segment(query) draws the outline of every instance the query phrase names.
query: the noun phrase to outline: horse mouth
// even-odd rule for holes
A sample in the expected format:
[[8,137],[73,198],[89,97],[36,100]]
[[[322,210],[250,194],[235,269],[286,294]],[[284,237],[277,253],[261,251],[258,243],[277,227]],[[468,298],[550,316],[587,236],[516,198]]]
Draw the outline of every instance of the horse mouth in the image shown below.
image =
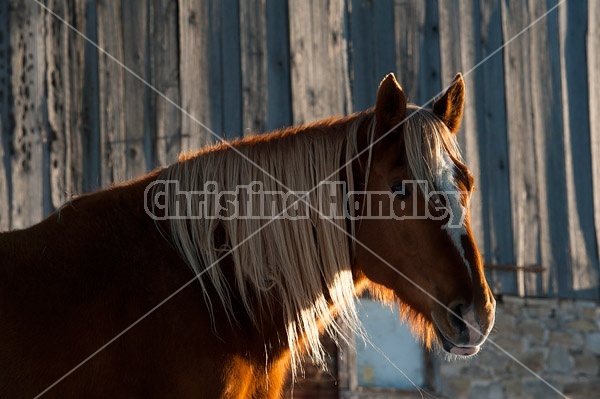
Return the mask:
[[446,337],[440,330],[436,325],[435,330],[439,340],[444,351],[450,354],[461,357],[470,357],[474,355],[479,352],[479,346],[463,346],[455,344]]

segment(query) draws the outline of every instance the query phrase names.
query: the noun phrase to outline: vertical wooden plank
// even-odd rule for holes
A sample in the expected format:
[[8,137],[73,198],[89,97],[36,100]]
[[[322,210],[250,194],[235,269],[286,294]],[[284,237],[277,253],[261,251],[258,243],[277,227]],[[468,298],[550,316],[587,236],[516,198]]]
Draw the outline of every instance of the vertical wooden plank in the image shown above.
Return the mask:
[[[363,110],[374,106],[378,85],[385,75],[396,70],[395,30],[394,21],[394,3],[386,0],[375,2],[368,2],[360,0],[355,0],[350,4],[349,11],[348,35],[352,45],[350,46],[351,52],[350,61],[351,87],[354,110]],[[405,84],[401,80],[399,84]],[[401,75],[396,78],[401,79]]]
[[[153,0],[150,4],[149,16],[150,30],[150,70],[151,84],[164,94],[176,104],[180,104],[181,99],[180,92],[180,87],[178,41],[178,17],[177,0]],[[151,108],[154,112],[152,123],[155,156],[152,166],[165,165],[175,162],[181,149],[181,138],[180,134],[182,115],[179,110],[156,93],[151,93]]]
[[410,101],[422,106],[441,90],[440,67],[440,46],[438,2],[434,0],[408,0],[395,3],[394,8],[397,58],[397,68],[401,83]]
[[267,130],[273,130],[292,124],[291,96],[290,67],[288,2],[279,0],[267,0],[266,4],[267,24],[267,104],[268,111],[267,118]]
[[[52,209],[56,209],[73,196],[82,192],[82,178],[83,160],[81,142],[81,131],[83,112],[82,86],[83,74],[83,40],[73,34],[65,24],[49,13],[44,13],[45,22],[48,29],[46,37],[46,79],[48,115],[49,141],[50,194],[52,203]],[[81,10],[73,7],[64,0],[56,0],[48,2],[48,7],[72,25],[79,23],[79,28],[84,27]]]
[[[99,56],[99,102],[101,161],[101,185],[105,186],[113,182],[124,181],[127,174],[126,165],[127,165],[125,148],[126,142],[124,84],[124,74],[128,72],[102,52]],[[123,61],[123,26],[121,1],[98,0],[97,6],[98,24],[98,42],[99,46],[118,60]]]
[[[69,76],[68,37],[64,24],[49,13],[43,12],[45,23],[47,27],[46,46],[45,45],[46,67],[47,100],[49,133],[51,195],[53,207],[58,208],[66,199],[67,184],[65,174],[67,158],[66,151],[66,138],[70,133],[65,118],[68,114],[70,105],[67,93],[70,91],[68,76]],[[69,15],[70,11],[64,1],[48,1],[48,7],[67,21],[71,19]]]
[[[4,140],[0,140],[0,232],[9,230],[11,226],[10,221],[10,207],[9,196],[8,189],[9,189],[7,177],[7,170],[5,160]],[[0,115],[0,132],[4,133],[3,128],[2,118]]]
[[435,95],[441,90],[440,51],[439,20],[437,0],[425,0],[425,12],[423,24],[419,27],[420,49],[418,83],[418,89],[417,100],[420,106],[432,100]]
[[[375,105],[376,89],[378,82],[375,73],[375,43],[374,30],[372,25],[374,17],[373,3],[361,0],[353,0],[349,3],[348,34],[351,45],[350,49],[351,80],[350,84],[354,110],[362,110]],[[400,85],[404,84],[400,81]]]
[[15,152],[11,154],[12,208],[12,228],[23,228],[40,221],[44,215],[44,145],[45,137],[43,115],[45,111],[42,107],[45,101],[44,96],[45,51],[44,47],[45,27],[43,18],[38,5],[31,2],[9,1],[9,20],[10,32],[20,32],[10,36],[14,108],[14,135],[11,142]]
[[[512,246],[510,228],[505,222],[510,216],[510,205],[507,163],[506,132],[502,58],[494,57],[472,70],[479,61],[502,45],[500,6],[498,1],[481,4],[479,0],[470,1],[439,2],[441,54],[443,79],[443,87],[449,85],[457,71],[465,73],[467,92],[462,131],[457,136],[467,164],[476,179],[477,190],[473,194],[471,204],[472,229],[483,253],[486,263],[512,263]],[[506,293],[516,292],[515,275],[494,273],[491,279]],[[490,35],[492,42],[487,43]],[[497,16],[492,19],[493,12]]]
[[[95,93],[87,91],[85,87],[88,83],[85,74],[87,61],[86,56],[86,48],[92,46],[87,42],[63,25],[66,48],[65,62],[68,66],[68,70],[65,69],[65,80],[68,80],[67,104],[65,117],[66,121],[65,135],[66,139],[66,167],[64,172],[66,185],[65,199],[84,192],[84,177],[85,163],[92,161],[84,155],[84,142],[90,135],[91,128],[90,123],[91,119],[90,114],[98,111],[88,106],[88,97],[95,98]],[[70,22],[79,32],[87,32],[89,25],[88,20],[94,17],[86,12],[86,2],[76,2],[70,6]]]
[[464,68],[461,56],[461,25],[462,27],[461,15],[460,0],[449,0],[440,2],[438,11],[439,17],[440,45],[440,54],[442,86],[447,86],[457,72],[464,72]]
[[[73,85],[78,99],[77,106],[81,107],[83,117],[80,126],[76,129],[81,131],[81,144],[83,151],[83,165],[82,169],[83,181],[83,193],[95,190],[101,186],[102,156],[100,126],[99,61],[99,51],[91,44],[85,41],[83,50],[77,57],[83,68],[83,73],[77,86]],[[80,28],[92,42],[98,43],[97,0],[88,0],[90,1],[77,3],[76,22]]]
[[[124,95],[123,99],[124,113],[124,133],[125,143],[120,147],[125,153],[123,157],[126,163],[125,168],[125,179],[130,179],[142,175],[147,171],[152,154],[146,154],[145,139],[150,136],[150,123],[149,96],[148,87],[131,74],[126,72],[123,76]],[[145,2],[122,1],[122,31],[123,63],[141,78],[147,80],[148,52],[148,8]]]
[[5,231],[11,229],[11,190],[10,155],[10,143],[12,139],[12,118],[10,118],[9,110],[12,99],[11,63],[10,34],[9,3],[5,1],[0,3],[0,231]]
[[[222,53],[222,73],[223,77],[222,84],[223,105],[222,124],[226,137],[234,137],[243,135],[242,122],[242,81],[240,35],[240,9],[239,0],[222,0],[222,13],[221,17],[222,23],[221,49]],[[279,1],[276,3],[284,3]]]
[[[511,101],[506,101],[511,206],[514,253],[516,264],[521,265],[538,264],[540,224],[539,206],[535,157],[536,151],[533,130],[531,91],[531,66],[529,60],[529,51],[530,31],[523,33],[519,38],[504,48],[504,73],[505,97]],[[520,32],[531,21],[527,4],[519,0],[502,1],[502,29],[505,43]],[[520,295],[525,295],[525,287],[522,274],[518,274],[517,289]],[[507,292],[512,292],[515,288],[511,286],[506,288]],[[505,287],[497,287],[500,292],[504,292]]]
[[[197,120],[209,128],[213,119],[211,104],[211,95],[215,94],[210,92],[210,73],[211,68],[210,47],[211,42],[209,21],[211,16],[209,2],[198,0],[181,0],[179,4],[179,12],[180,74],[181,80],[186,82],[181,88],[181,102],[182,108]],[[203,145],[214,141],[214,137],[203,127],[191,118],[184,115],[182,119],[182,151],[190,150],[199,148]]]
[[407,95],[409,101],[421,104],[418,95],[419,84],[418,79],[420,72],[421,59],[420,46],[420,35],[421,27],[424,23],[425,9],[425,3],[420,0],[410,0],[406,1],[397,1],[394,3],[395,37],[397,60],[396,68],[398,80]]
[[589,211],[593,208],[592,183],[592,171],[590,132],[588,100],[588,83],[586,71],[586,61],[587,1],[565,3],[558,11],[559,19],[559,29],[563,114],[564,122],[564,134],[566,186],[567,203],[562,206],[567,206],[569,241],[569,262],[572,278],[571,295],[579,297],[596,297],[598,293],[598,255],[595,242],[594,221],[589,216]]
[[297,124],[315,120],[337,114],[344,114],[351,111],[347,62],[347,46],[344,27],[344,16],[345,12],[343,0],[320,0],[311,2],[289,2],[292,103],[293,122]]
[[[480,185],[484,185],[480,159],[480,151],[481,145],[479,137],[479,101],[484,94],[480,89],[481,76],[483,65],[465,76],[465,82],[467,89],[467,104],[464,110],[463,119],[464,126],[458,140],[462,140],[461,147],[465,160]],[[463,68],[469,71],[479,60],[481,51],[480,40],[481,34],[479,24],[479,7],[475,0],[460,1],[459,10],[460,14],[455,21],[460,19],[460,51]],[[482,190],[475,190],[472,195],[470,207],[471,221],[471,227],[478,243],[484,243],[485,250],[484,229],[484,219],[487,215],[484,211],[482,204]],[[445,78],[449,81],[444,87],[448,86],[456,71]],[[444,52],[451,49],[443,49],[439,52]]]
[[266,15],[266,0],[248,0],[240,2],[240,31],[242,78],[242,126],[244,133],[259,133],[265,130],[267,122],[267,70]]
[[373,17],[372,26],[374,31],[375,45],[373,46],[375,53],[375,63],[374,67],[375,83],[370,89],[372,97],[372,101],[367,107],[375,106],[375,98],[377,91],[378,83],[384,78],[386,74],[396,70],[396,58],[394,9],[394,4],[393,0],[381,0],[373,2]]
[[[209,2],[207,27],[208,31],[208,68],[204,79],[208,79],[210,96],[207,100],[210,108],[210,119],[204,122],[219,138],[223,136],[223,119],[229,115],[224,107],[223,96],[223,87],[224,83],[223,68],[222,33],[223,35],[222,18],[223,13],[222,9],[223,5],[223,0]],[[218,140],[205,128],[204,133],[210,141]]]
[[[531,74],[533,117],[533,128],[535,140],[535,158],[537,165],[537,181],[539,196],[540,228],[540,251],[542,264],[548,268],[544,287],[550,295],[565,295],[572,284],[569,266],[569,247],[570,233],[567,229],[568,223],[565,167],[564,126],[562,113],[560,63],[560,55],[558,35],[558,14],[554,12],[549,14],[532,28],[530,33],[531,43],[528,60],[531,66]],[[529,5],[531,18],[535,19],[542,15],[557,2],[551,1],[547,4],[533,2]]]
[[600,109],[600,2],[594,1],[588,1],[588,30],[586,39],[587,63],[589,106],[590,114],[589,114],[592,170],[592,187],[594,206],[594,219],[596,242],[596,251],[600,254],[600,112],[596,111]]
[[[476,75],[477,83],[475,98],[471,97],[471,105],[477,108],[477,127],[480,144],[480,162],[481,174],[480,178],[482,207],[484,211],[485,251],[486,261],[495,264],[515,264],[512,229],[510,223],[512,210],[511,204],[507,131],[507,120],[503,57],[499,53],[487,60]],[[502,29],[501,0],[485,0],[479,2],[480,13],[479,18],[480,36],[476,62],[483,59],[503,45],[504,41]],[[515,273],[505,273],[494,276],[494,280],[500,277],[506,293],[517,293]]]

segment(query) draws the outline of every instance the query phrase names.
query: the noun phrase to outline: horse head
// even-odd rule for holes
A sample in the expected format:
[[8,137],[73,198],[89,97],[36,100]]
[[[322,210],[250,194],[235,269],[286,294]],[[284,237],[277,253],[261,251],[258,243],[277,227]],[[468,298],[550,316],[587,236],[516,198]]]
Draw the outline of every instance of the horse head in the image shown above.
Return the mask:
[[358,151],[364,150],[355,167],[363,172],[356,176],[357,204],[360,220],[356,225],[353,271],[357,287],[367,288],[382,301],[397,301],[415,331],[428,345],[436,340],[447,353],[460,356],[475,355],[487,337],[494,323],[495,301],[484,275],[483,262],[470,225],[470,199],[473,188],[473,179],[458,150],[456,139],[463,112],[465,86],[461,74],[457,75],[449,88],[427,109],[408,104],[404,92],[391,73],[380,83],[375,109],[375,124],[370,130],[366,129],[358,136]]

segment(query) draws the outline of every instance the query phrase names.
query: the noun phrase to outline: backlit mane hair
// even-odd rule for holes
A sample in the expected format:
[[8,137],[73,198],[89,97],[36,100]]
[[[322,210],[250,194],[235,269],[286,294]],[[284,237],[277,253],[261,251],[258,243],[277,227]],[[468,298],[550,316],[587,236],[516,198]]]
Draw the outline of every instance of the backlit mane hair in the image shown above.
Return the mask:
[[[351,267],[353,258],[353,243],[344,233],[348,228],[345,219],[324,219],[310,208],[307,219],[214,218],[168,219],[168,227],[172,242],[180,255],[197,275],[210,309],[212,305],[209,292],[216,292],[231,322],[235,323],[239,315],[234,314],[232,296],[242,302],[249,317],[258,327],[260,315],[271,315],[273,306],[281,306],[287,327],[287,340],[291,352],[292,372],[296,374],[301,354],[305,350],[316,364],[325,367],[325,353],[318,336],[324,331],[335,340],[351,341],[347,331],[363,336],[355,304],[356,294]],[[366,129],[370,143],[375,132],[375,111],[369,110],[346,118],[334,119],[232,142],[238,153],[223,143],[205,148],[196,153],[181,155],[179,162],[163,170],[158,180],[179,181],[179,191],[204,191],[206,182],[214,182],[218,191],[233,191],[252,182],[261,182],[263,191],[286,191],[283,187],[239,154],[241,153],[292,190],[303,193],[311,190],[325,179],[335,182],[345,180],[349,189],[354,190],[354,179],[351,161],[357,153],[357,136],[360,129]],[[458,151],[449,131],[433,113],[410,105],[409,112],[413,114],[404,125],[408,162],[414,178],[428,181],[433,188],[443,154],[447,151],[456,156]],[[166,208],[199,215],[199,201],[191,201],[191,209],[186,209],[173,192],[168,192]],[[267,204],[273,199],[271,214],[276,215],[298,198],[292,195],[284,204],[281,196],[265,196]],[[329,209],[329,202],[314,189],[305,200],[317,209]],[[219,205],[232,212],[229,202],[216,203],[213,195],[204,197],[206,210],[215,215]],[[248,192],[244,189],[237,194],[237,211],[242,215],[250,213],[247,208]],[[217,264],[222,256],[231,249],[235,249],[230,256],[234,270],[225,271]],[[337,203],[336,215],[345,214],[344,203]],[[342,185],[336,185],[337,198],[344,198]],[[424,327],[418,334],[426,341],[430,340]],[[354,222],[349,221],[350,234],[354,234]],[[364,172],[367,177],[372,152]],[[258,309],[257,304],[267,308]]]
[[443,190],[440,186],[440,181],[443,174],[453,171],[453,161],[463,162],[456,139],[439,117],[429,110],[411,104],[407,107],[405,127],[405,145],[410,173],[415,180],[425,182],[419,185],[423,195],[430,191]]

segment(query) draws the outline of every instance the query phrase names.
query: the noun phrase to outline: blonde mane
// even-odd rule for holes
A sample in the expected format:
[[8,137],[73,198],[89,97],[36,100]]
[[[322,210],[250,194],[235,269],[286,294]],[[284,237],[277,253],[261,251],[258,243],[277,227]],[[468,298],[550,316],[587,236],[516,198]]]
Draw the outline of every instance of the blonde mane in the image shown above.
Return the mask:
[[424,195],[431,191],[441,190],[440,180],[445,172],[454,167],[448,163],[457,161],[462,162],[462,157],[455,137],[437,115],[429,110],[410,104],[407,109],[404,126],[404,134],[408,165],[413,179],[422,182],[419,186]]
[[[292,220],[288,218],[171,218],[168,224],[172,242],[181,256],[199,278],[207,304],[212,308],[210,292],[216,292],[231,322],[235,323],[238,315],[234,314],[232,296],[241,301],[249,318],[259,327],[260,315],[271,315],[274,307],[281,307],[287,327],[287,340],[290,349],[293,375],[298,370],[301,353],[307,352],[315,364],[325,367],[325,353],[319,338],[323,331],[336,340],[352,341],[349,335],[362,332],[355,304],[356,295],[352,272],[353,243],[344,233],[348,227],[344,219],[324,219],[308,208],[308,218]],[[332,120],[233,142],[236,152],[223,143],[208,147],[194,154],[183,155],[179,162],[163,170],[157,179],[178,182],[180,191],[203,192],[206,182],[213,182],[218,191],[234,191],[253,182],[261,182],[264,192],[286,191],[281,185],[249,162],[246,157],[295,192],[311,192],[304,200],[317,209],[328,209],[330,205],[316,188],[325,179],[336,182],[345,179],[348,189],[353,190],[354,179],[351,161],[357,153],[357,136],[360,128],[367,129],[370,143],[375,127],[374,111],[371,110],[342,119]],[[427,180],[433,186],[443,150],[456,154],[447,130],[431,112],[410,107],[408,111],[415,114],[406,121],[405,134],[408,162],[415,178]],[[200,201],[193,201],[185,207],[173,192],[167,196],[167,209],[177,209],[180,215],[201,215]],[[234,211],[230,202],[207,195],[202,198],[204,209],[212,214],[229,214]],[[286,203],[280,196],[265,195],[267,208],[271,215],[277,215],[298,198],[293,195]],[[248,208],[250,195],[247,190],[238,191],[236,197],[238,214],[246,215],[260,210]],[[229,256],[233,263],[233,282],[218,263],[222,255],[235,248]],[[336,214],[343,215],[346,211],[344,202],[334,203]],[[337,185],[337,198],[344,198],[343,186]],[[350,233],[354,235],[354,223],[350,222]],[[347,162],[343,172],[337,170]],[[367,176],[370,165],[366,165]]]

